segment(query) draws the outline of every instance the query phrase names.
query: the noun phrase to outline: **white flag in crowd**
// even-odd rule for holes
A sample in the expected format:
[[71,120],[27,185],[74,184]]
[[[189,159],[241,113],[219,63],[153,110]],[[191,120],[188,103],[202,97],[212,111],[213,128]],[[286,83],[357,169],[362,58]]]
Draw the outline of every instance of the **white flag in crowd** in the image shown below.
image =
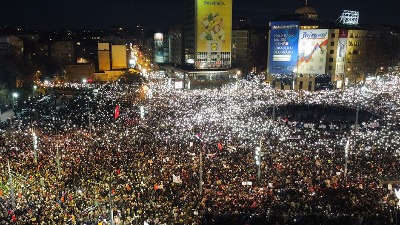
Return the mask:
[[173,173],[173,183],[177,183],[181,184],[182,182],[182,181],[179,175],[177,176],[176,177]]

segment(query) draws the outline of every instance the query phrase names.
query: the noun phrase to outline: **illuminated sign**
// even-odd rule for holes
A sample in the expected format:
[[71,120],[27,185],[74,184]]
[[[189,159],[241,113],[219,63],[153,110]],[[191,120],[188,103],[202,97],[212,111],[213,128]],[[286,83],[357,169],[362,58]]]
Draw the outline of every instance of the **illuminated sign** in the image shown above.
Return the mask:
[[299,41],[298,54],[297,73],[312,74],[325,74],[326,55],[327,51],[328,35],[328,29],[312,29],[310,30],[300,30],[299,35],[300,39]]
[[343,10],[342,14],[341,15],[338,20],[343,24],[348,25],[358,25],[359,19],[359,12],[357,11]]
[[197,0],[196,5],[196,68],[225,68],[230,67],[231,55],[232,16],[232,0],[209,1],[203,0]]
[[153,60],[157,63],[164,63],[164,57],[163,34],[161,33],[155,33],[154,36],[154,48],[155,60]]
[[292,73],[296,66],[297,58],[298,47],[299,31],[299,21],[286,21],[284,22],[272,22],[270,23],[269,58],[268,69],[269,73],[276,74],[288,74]]

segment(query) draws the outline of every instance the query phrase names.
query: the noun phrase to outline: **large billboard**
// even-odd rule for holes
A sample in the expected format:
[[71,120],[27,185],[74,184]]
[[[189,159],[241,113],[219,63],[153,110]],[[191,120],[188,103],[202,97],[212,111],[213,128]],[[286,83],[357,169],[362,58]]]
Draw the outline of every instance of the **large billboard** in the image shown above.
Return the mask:
[[207,68],[212,67],[230,67],[231,55],[231,46],[232,24],[232,0],[196,0],[196,61],[196,67],[203,67]]
[[328,29],[312,29],[308,30],[300,30],[299,37],[299,49],[297,69],[297,73],[312,74],[325,74],[326,56],[327,52],[328,36]]
[[102,71],[107,71],[111,69],[111,65],[110,50],[110,43],[98,43],[98,52],[99,70]]
[[163,38],[163,34],[161,33],[155,33],[154,36],[154,45],[155,63],[164,63],[164,53]]
[[347,43],[348,31],[346,30],[339,30],[338,46],[337,50],[336,67],[336,74],[344,74],[345,72],[345,60]]
[[112,69],[126,69],[127,67],[127,50],[126,45],[113,45],[111,46],[112,48],[111,52],[112,56]]
[[269,57],[268,69],[269,73],[276,74],[291,74],[294,70],[296,66],[298,49],[299,29],[299,21],[286,21],[284,22],[271,22],[270,26]]

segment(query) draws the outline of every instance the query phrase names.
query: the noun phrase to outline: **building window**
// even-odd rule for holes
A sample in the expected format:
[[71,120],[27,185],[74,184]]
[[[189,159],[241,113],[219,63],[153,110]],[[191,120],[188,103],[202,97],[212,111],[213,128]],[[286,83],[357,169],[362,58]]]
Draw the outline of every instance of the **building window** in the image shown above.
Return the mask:
[[334,42],[331,42],[331,46],[334,46]]
[[332,33],[331,36],[333,39],[335,37],[335,33]]
[[330,54],[334,54],[334,50],[330,50]]
[[332,70],[332,66],[329,66],[328,69],[330,72]]
[[329,62],[333,62],[333,58],[329,58]]

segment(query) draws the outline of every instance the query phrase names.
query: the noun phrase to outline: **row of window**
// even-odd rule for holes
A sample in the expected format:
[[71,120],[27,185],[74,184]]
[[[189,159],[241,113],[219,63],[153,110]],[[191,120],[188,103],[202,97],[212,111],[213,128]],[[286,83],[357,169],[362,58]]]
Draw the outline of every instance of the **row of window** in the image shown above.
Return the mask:
[[225,61],[230,61],[231,57],[231,53],[229,52],[198,52],[197,57],[197,61],[203,62],[212,61],[210,62]]
[[[351,38],[365,38],[366,36],[366,34],[362,33],[349,33],[348,37]],[[336,34],[335,36],[335,33],[332,33],[331,36],[333,38],[335,38]]]

